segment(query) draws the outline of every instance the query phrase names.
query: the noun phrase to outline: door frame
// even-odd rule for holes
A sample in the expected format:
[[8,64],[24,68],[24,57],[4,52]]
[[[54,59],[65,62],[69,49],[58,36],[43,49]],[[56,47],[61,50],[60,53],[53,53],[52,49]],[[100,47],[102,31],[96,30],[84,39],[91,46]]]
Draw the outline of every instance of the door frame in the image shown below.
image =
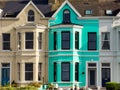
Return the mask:
[[[106,68],[110,68],[110,81],[112,81],[112,66],[111,62],[101,62],[100,65],[100,84],[102,88],[102,68]],[[103,67],[102,64],[103,63],[109,63],[111,65],[108,67]]]
[[10,61],[5,61],[7,62],[2,61],[1,63],[0,61],[0,85],[2,85],[2,63],[9,63],[10,65],[10,86],[11,84],[12,80],[11,82],[12,78],[12,62]]
[[[89,70],[88,64],[91,63],[95,63],[96,65],[96,67],[93,67],[93,69],[96,69],[96,88],[98,85],[98,62],[96,61],[86,61],[86,85],[88,88],[89,84],[88,86],[89,81],[88,78],[89,80],[88,76],[89,78],[88,73],[88,68]],[[92,67],[90,68],[92,69]]]

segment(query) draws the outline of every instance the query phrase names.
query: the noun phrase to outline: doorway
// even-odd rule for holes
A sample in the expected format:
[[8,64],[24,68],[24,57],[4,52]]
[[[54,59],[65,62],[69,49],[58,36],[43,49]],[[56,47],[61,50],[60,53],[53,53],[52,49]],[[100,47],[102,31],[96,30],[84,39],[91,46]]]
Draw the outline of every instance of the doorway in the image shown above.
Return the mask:
[[4,86],[10,83],[10,64],[8,63],[2,63],[2,65],[1,72],[2,70],[1,79],[1,85]]

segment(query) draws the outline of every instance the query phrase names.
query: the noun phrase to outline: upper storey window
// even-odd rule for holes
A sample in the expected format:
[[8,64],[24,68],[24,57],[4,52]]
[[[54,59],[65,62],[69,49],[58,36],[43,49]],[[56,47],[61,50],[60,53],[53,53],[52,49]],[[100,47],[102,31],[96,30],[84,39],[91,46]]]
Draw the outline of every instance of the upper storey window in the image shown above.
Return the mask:
[[25,35],[25,48],[28,49],[33,49],[33,42],[34,36],[33,32],[26,32]]
[[28,13],[28,22],[34,22],[34,16],[35,18],[34,11],[33,10],[29,10]]
[[102,50],[110,50],[110,32],[102,32]]
[[68,31],[62,31],[62,42],[61,40],[62,44],[62,49],[66,50],[70,49],[70,32]]
[[88,50],[96,50],[97,48],[97,41],[96,32],[89,32],[88,35]]
[[70,22],[70,11],[66,9],[65,11],[64,9],[63,16],[63,23],[65,24],[69,24]]
[[92,10],[85,10],[85,15],[91,15],[92,14]]
[[3,50],[10,50],[10,33],[3,33],[2,35],[3,41],[3,45],[2,43],[3,47]]

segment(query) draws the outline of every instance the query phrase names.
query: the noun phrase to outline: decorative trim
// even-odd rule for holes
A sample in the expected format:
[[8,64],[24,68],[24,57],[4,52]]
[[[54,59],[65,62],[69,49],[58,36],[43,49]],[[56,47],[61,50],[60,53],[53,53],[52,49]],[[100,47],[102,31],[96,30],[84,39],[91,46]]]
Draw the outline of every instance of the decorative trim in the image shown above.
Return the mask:
[[33,5],[33,6],[44,19],[45,16],[44,15],[36,6],[32,1],[33,0],[30,0],[30,1],[22,10],[17,16],[17,19],[20,15],[30,4]]
[[84,26],[74,25],[68,25],[60,24],[62,25],[51,26],[50,29],[53,28],[78,28],[82,29],[83,27]]
[[64,2],[57,10],[52,16],[53,19],[59,11],[66,5],[64,4],[68,4],[78,16],[78,17],[82,17],[81,16],[78,12],[72,5],[68,0],[65,0]]

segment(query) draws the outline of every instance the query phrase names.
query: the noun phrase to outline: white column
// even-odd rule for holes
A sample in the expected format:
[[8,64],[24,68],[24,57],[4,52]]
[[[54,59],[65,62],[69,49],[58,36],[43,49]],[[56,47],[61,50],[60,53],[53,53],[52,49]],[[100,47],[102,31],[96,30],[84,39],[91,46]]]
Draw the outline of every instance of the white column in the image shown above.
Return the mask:
[[23,63],[20,63],[20,81],[23,82],[25,81],[25,63],[21,62]]
[[38,81],[38,63],[33,63],[33,81],[36,82]]

